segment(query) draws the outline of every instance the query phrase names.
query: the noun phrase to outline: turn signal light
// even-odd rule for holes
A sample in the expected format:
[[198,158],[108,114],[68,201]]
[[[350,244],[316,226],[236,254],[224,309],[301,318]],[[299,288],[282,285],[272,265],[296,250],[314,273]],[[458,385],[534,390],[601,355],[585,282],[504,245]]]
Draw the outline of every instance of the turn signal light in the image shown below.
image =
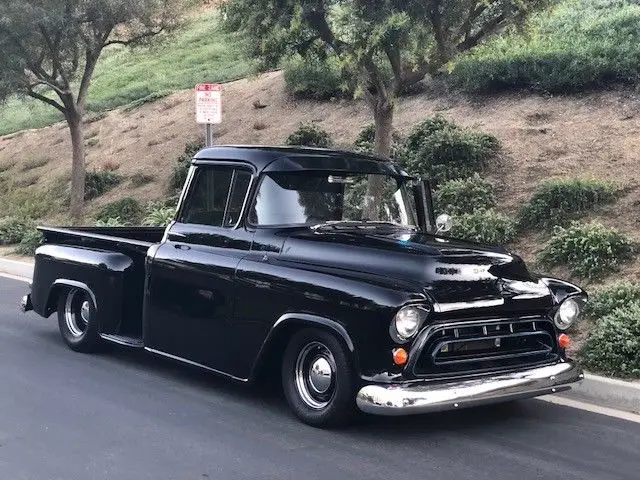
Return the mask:
[[408,355],[407,351],[403,348],[395,348],[392,352],[393,356],[393,360],[395,364],[400,366],[405,365],[408,359]]
[[571,341],[568,335],[563,333],[558,336],[558,343],[560,347],[560,348],[565,349],[569,348]]

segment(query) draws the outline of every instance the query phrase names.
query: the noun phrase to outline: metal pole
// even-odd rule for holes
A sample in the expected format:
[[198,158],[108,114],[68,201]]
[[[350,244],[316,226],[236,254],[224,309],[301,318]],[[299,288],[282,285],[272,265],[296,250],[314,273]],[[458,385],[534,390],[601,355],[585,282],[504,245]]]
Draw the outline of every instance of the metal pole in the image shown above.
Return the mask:
[[213,124],[209,123],[205,124],[205,144],[208,148],[214,145],[214,141]]

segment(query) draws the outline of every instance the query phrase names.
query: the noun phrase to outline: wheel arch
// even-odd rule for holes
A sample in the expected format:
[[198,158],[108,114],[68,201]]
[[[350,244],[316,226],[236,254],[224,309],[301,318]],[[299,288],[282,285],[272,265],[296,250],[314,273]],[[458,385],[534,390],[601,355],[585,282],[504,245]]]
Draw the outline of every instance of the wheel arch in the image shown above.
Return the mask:
[[94,306],[97,310],[98,306],[95,294],[89,286],[85,283],[69,279],[56,279],[48,290],[45,312],[47,317],[57,310],[58,301],[61,293],[72,288],[76,288],[85,291],[91,298]]
[[274,323],[261,347],[248,379],[253,382],[263,374],[270,366],[280,368],[280,362],[287,343],[296,332],[306,328],[317,328],[333,333],[346,349],[353,362],[354,370],[359,372],[357,355],[354,343],[343,325],[332,319],[316,315],[304,313],[288,313],[283,315]]

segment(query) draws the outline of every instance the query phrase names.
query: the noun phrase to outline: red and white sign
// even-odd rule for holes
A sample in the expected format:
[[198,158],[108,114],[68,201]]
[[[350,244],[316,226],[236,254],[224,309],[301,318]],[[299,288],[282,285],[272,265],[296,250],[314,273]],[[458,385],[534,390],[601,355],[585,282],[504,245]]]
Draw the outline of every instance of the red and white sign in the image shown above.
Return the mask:
[[196,122],[200,124],[216,124],[221,123],[222,115],[222,85],[218,84],[198,84],[196,87]]

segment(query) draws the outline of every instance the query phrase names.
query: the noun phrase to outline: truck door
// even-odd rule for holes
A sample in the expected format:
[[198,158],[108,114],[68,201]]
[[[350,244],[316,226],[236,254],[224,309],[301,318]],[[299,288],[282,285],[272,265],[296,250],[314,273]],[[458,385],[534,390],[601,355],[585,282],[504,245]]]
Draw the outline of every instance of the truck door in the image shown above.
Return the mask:
[[235,270],[239,262],[250,251],[253,234],[240,225],[241,212],[248,194],[252,172],[244,166],[231,165],[199,165],[194,168],[188,191],[175,224],[168,230],[166,240],[158,249],[148,266],[147,292],[145,296],[144,343],[151,350],[188,360],[218,370],[223,370],[224,360],[229,354],[224,347],[229,344],[233,311]]

